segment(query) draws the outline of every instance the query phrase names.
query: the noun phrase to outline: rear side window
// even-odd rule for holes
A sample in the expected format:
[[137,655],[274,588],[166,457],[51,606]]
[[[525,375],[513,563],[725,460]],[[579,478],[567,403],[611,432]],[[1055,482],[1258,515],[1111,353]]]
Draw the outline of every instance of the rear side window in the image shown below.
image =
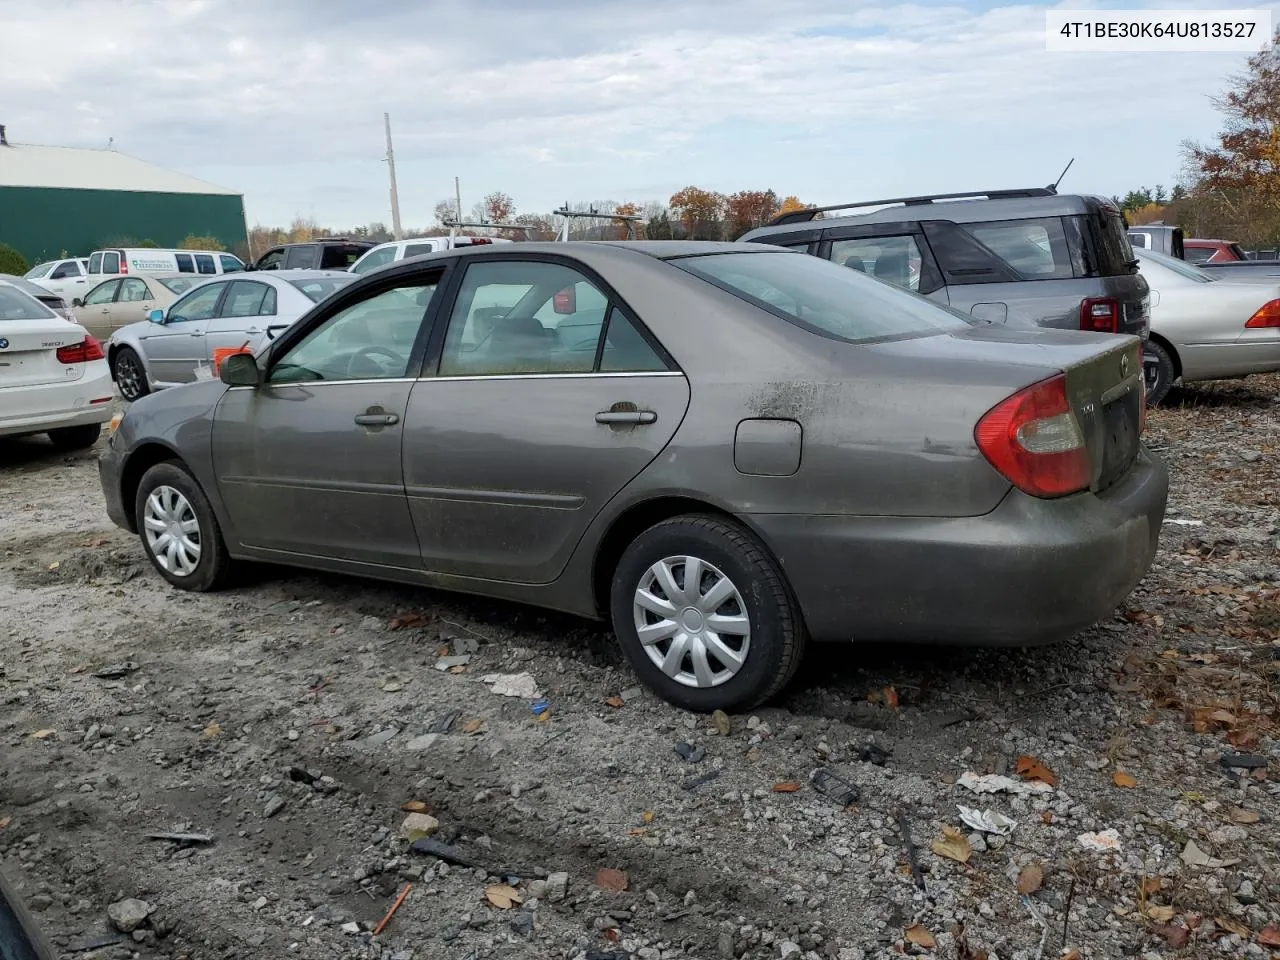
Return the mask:
[[373,251],[361,260],[357,268],[352,271],[358,274],[362,274],[392,262],[395,258],[395,247],[386,247]]
[[1149,240],[1149,235],[1145,233],[1129,233],[1132,246],[1150,250],[1151,246]]
[[832,241],[830,258],[836,263],[915,292],[921,291],[922,256],[914,236],[905,235]]
[[205,274],[212,275],[217,273],[217,269],[213,257],[209,255],[194,254],[197,271],[201,274]]
[[195,268],[191,255],[187,254],[175,254],[175,259],[178,271],[186,273],[195,273]]
[[1184,248],[1185,260],[1195,263],[1205,263],[1210,259],[1215,251],[1209,248],[1187,246]]
[[404,258],[419,256],[436,252],[436,248],[431,244],[408,244],[404,249]]
[[965,224],[961,225],[982,244],[992,251],[1023,280],[1050,279],[1069,279],[1075,276],[1065,230],[1060,217]]
[[744,301],[820,335],[851,342],[929,334],[958,329],[971,324],[964,316],[887,284],[872,282],[855,271],[812,256],[780,252],[752,254],[721,254],[673,259],[669,263],[709,282]]
[[283,269],[308,269],[316,266],[317,254],[317,249],[314,245],[287,247],[282,265]]

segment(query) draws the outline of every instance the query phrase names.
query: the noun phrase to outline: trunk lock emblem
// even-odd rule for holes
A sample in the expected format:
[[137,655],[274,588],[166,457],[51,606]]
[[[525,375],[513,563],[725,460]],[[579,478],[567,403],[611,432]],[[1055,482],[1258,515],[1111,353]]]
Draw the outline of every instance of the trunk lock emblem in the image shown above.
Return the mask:
[[1122,355],[1120,362],[1120,373],[1122,377],[1128,377],[1130,362],[1127,355]]

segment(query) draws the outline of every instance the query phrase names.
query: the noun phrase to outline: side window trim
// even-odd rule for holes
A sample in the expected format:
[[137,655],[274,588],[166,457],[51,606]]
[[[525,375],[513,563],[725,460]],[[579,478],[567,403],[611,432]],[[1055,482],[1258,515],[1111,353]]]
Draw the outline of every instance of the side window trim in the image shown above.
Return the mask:
[[[443,322],[438,319],[433,324],[419,379],[554,378],[684,375],[679,365],[614,288],[598,273],[588,265],[571,257],[550,253],[521,253],[517,256],[499,252],[467,257],[458,269],[452,269],[457,260],[449,260],[452,275],[441,286],[442,295],[437,297],[433,307]],[[439,374],[445,338],[456,300],[464,279],[465,267],[475,264],[505,261],[551,263],[572,269],[594,285],[606,299],[608,306],[592,371],[571,373],[477,374],[460,377]],[[664,372],[626,373],[599,371],[601,345],[605,342],[609,317],[614,309],[619,309],[668,369]]]

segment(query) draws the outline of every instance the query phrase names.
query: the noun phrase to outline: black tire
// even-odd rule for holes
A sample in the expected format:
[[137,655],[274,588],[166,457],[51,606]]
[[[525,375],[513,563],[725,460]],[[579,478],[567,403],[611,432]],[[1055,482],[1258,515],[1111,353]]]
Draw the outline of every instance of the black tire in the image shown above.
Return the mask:
[[[613,626],[623,649],[640,678],[662,698],[679,707],[696,712],[749,710],[774,696],[790,682],[800,664],[807,639],[801,615],[779,567],[761,543],[742,526],[716,516],[685,515],[662,521],[642,533],[625,549],[612,579],[610,603]],[[745,658],[736,673],[711,686],[690,686],[669,676],[648,654],[648,648],[665,657],[675,640],[661,641],[647,648],[640,638],[636,622],[635,601],[637,592],[648,579],[652,568],[662,560],[674,557],[691,557],[714,567],[736,587],[738,596],[717,609],[733,613],[739,598],[751,632]],[[692,674],[692,656],[681,657],[681,669]],[[682,585],[675,571],[686,569],[682,566],[671,568],[676,587]],[[716,573],[711,570],[700,581],[700,586]],[[726,664],[715,661],[726,672]]]
[[[233,563],[227,550],[215,515],[208,500],[196,480],[179,461],[167,461],[151,467],[142,477],[135,499],[135,514],[139,534],[144,551],[158,573],[173,586],[193,592],[213,591],[225,585],[230,579]],[[152,546],[147,521],[147,502],[153,493],[160,491],[159,501],[164,505],[177,502],[166,493],[166,489],[179,493],[190,510],[174,511],[176,518],[193,518],[197,524],[199,553],[197,560],[188,572],[168,570],[158,558]],[[189,560],[191,555],[187,552],[183,557]],[[168,562],[179,566],[171,557]]]
[[92,447],[100,437],[101,431],[101,424],[86,425],[56,429],[48,432],[49,439],[57,449],[64,451],[70,451],[86,449]]
[[112,376],[123,398],[127,401],[131,402],[147,395],[150,391],[145,368],[138,354],[131,347],[121,347],[116,353],[112,361]]
[[1144,347],[1143,360],[1143,371],[1148,406],[1155,406],[1162,402],[1169,392],[1177,375],[1176,366],[1167,348],[1156,340],[1149,340]]

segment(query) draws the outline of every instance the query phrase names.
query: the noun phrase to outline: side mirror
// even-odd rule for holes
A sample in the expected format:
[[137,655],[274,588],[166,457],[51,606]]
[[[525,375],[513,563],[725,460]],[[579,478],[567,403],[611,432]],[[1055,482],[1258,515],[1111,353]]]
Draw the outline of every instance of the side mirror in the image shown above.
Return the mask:
[[84,306],[84,302],[82,298],[74,298],[72,302],[72,306],[76,308]]
[[165,322],[165,312],[160,309],[152,309],[147,314],[147,318],[151,323],[162,324]]
[[234,353],[222,359],[219,369],[219,379],[228,386],[240,386],[257,387],[261,379],[261,373],[252,354]]

